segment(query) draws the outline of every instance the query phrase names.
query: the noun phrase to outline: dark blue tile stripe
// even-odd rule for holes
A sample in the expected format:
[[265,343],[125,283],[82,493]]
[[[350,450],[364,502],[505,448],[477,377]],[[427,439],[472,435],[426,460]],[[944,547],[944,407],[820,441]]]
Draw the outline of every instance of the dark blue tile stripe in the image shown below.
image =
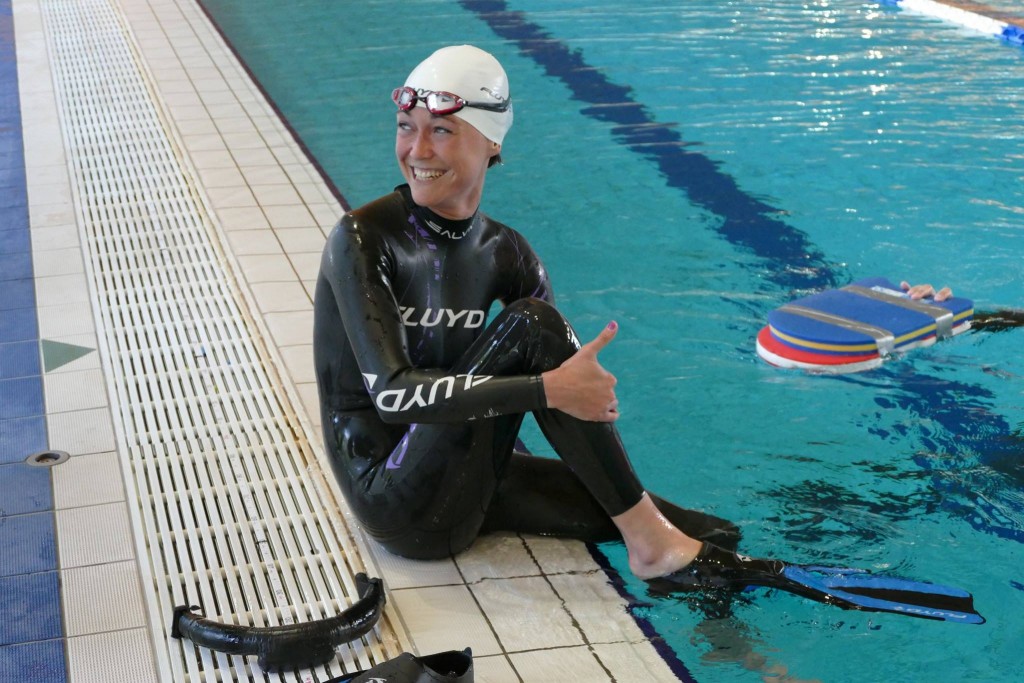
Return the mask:
[[8,577],[0,577],[0,602],[3,606],[4,618],[0,620],[0,646],[2,646],[61,638],[63,629],[59,601],[52,601],[52,596],[59,594],[59,577],[57,571],[47,571]]
[[52,571],[57,568],[54,515],[48,511],[39,513],[4,516],[0,522],[0,545],[3,549],[0,559],[0,576],[7,577],[37,572]]
[[58,683],[67,681],[67,673],[51,470],[25,465],[25,458],[48,447],[33,276],[16,55],[11,0],[0,0],[0,129],[0,288],[4,292],[0,300],[0,680],[34,680]]
[[[0,466],[15,463],[22,463],[27,456],[43,449],[47,443],[46,416],[40,415],[23,418],[0,419]],[[0,473],[8,471],[0,469]]]
[[39,345],[33,341],[26,341],[4,344],[0,344],[0,380],[4,380],[41,375]]
[[44,640],[30,643],[0,647],[0,681],[31,681],[36,682],[67,681],[63,640]]

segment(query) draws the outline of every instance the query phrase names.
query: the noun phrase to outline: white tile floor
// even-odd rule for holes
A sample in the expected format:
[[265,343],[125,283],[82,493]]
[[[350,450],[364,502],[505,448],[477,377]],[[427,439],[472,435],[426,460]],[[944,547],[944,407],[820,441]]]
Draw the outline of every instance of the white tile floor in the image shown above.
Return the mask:
[[[167,133],[182,146],[183,164],[203,202],[253,319],[253,334],[263,334],[308,441],[319,444],[319,421],[311,359],[312,290],[326,233],[342,212],[342,206],[192,0],[110,0],[141,56],[139,67],[151,81],[156,104],[166,115]],[[392,556],[362,539],[363,563],[384,579],[396,617],[393,638],[421,653],[472,646],[479,681],[667,681],[678,680],[647,641],[583,545],[548,538],[488,537],[454,560],[417,563]],[[126,494],[116,450],[116,419],[110,415],[100,354],[92,352],[45,378],[51,446],[74,453],[74,458],[54,470],[70,677],[74,681],[154,681],[158,677],[149,652],[149,622],[154,618],[137,571]],[[90,281],[81,253],[77,213],[58,109],[46,37],[45,6],[59,0],[14,0],[22,103],[27,169],[41,336],[89,348],[101,348],[91,310]]]

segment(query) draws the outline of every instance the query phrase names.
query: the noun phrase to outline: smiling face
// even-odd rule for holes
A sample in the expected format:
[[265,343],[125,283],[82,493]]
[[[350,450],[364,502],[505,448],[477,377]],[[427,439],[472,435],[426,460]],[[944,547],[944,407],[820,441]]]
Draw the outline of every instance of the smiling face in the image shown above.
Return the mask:
[[456,220],[471,217],[479,206],[489,159],[500,152],[500,146],[491,142],[471,125],[454,116],[435,116],[419,105],[406,112],[398,112],[395,150],[400,169],[410,187],[414,201],[443,217]]

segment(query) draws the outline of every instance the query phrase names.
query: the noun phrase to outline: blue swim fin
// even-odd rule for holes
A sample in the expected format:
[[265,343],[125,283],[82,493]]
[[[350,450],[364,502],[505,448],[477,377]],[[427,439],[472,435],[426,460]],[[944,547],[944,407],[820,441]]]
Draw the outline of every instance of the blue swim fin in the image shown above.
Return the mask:
[[986,621],[974,608],[972,594],[958,588],[886,576],[875,575],[862,570],[841,569],[813,566],[786,565],[781,574],[790,585],[779,585],[780,588],[849,609],[897,613],[915,617],[969,624],[981,624]]
[[923,618],[970,624],[982,624],[985,620],[974,608],[972,594],[957,588],[872,574],[864,570],[788,564],[779,560],[751,558],[705,543],[696,559],[684,568],[667,576],[648,580],[653,591],[667,593],[697,590],[723,590],[742,591],[754,586],[772,587],[846,609],[888,612]]

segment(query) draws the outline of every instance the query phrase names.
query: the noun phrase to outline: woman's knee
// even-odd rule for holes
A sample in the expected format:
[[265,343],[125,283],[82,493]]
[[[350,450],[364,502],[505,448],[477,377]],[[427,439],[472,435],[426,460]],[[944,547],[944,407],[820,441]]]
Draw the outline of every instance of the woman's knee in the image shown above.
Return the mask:
[[526,329],[526,335],[539,358],[543,358],[542,364],[555,367],[579,350],[580,343],[571,325],[558,309],[549,303],[537,298],[527,297],[509,304],[502,312],[508,324]]
[[524,297],[509,304],[503,311],[509,314],[538,320],[547,325],[569,325],[564,317],[555,306],[541,299],[534,297]]

